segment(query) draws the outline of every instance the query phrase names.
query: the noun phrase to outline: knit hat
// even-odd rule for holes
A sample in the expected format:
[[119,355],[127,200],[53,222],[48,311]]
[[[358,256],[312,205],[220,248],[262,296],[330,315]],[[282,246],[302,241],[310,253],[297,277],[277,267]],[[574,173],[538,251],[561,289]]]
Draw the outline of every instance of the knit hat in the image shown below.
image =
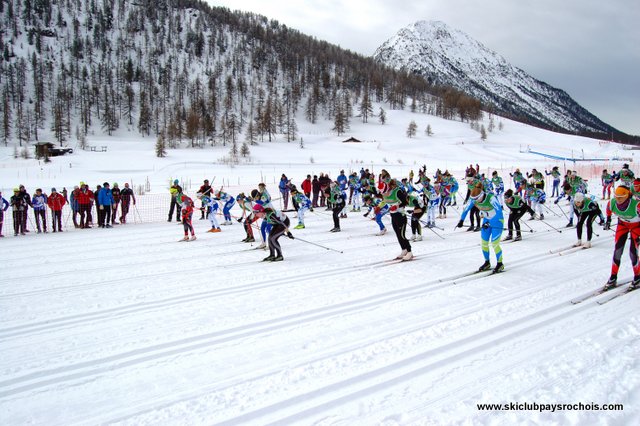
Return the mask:
[[256,212],[262,212],[264,211],[264,207],[263,206],[259,204],[255,204],[253,207],[253,211]]
[[172,182],[176,185],[180,182],[178,181],[180,180],[176,179]]
[[625,199],[629,197],[630,193],[629,189],[623,186],[618,186],[615,191],[615,197],[624,201]]
[[16,187],[16,188],[13,189],[14,194],[15,193],[20,192],[20,189]]
[[480,183],[477,185],[471,190],[470,197],[475,200],[479,199],[484,192],[481,183]]
[[56,192],[56,188],[54,186],[52,189],[51,187],[51,192]]
[[583,203],[585,197],[583,193],[579,193],[579,192],[575,194],[574,199],[574,204]]

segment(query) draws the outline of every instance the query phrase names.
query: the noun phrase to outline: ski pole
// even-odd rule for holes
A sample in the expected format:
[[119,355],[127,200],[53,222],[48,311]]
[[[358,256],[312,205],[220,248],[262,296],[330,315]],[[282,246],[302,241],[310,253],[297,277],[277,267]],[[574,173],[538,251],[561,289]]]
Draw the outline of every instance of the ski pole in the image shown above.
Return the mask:
[[339,250],[338,250],[325,246],[309,241],[296,237],[294,237],[294,240],[302,241],[303,242],[316,246],[323,248],[327,250],[334,251],[342,254],[344,252]]
[[562,230],[560,230],[557,228],[556,228],[545,221],[541,219],[539,220],[546,225],[559,233],[562,233]]
[[[427,227],[428,227],[428,222],[424,221],[425,220],[420,219],[420,222]],[[434,225],[431,226],[434,227],[440,230],[444,231],[445,229],[441,227]]]
[[526,222],[522,222],[526,227],[530,229],[530,232],[535,232]]
[[547,204],[543,204],[541,205],[545,208],[551,213],[556,216],[560,217],[561,216],[549,208],[549,207],[545,205]]
[[444,240],[445,238],[437,232],[430,227],[426,226],[424,226],[440,238]]
[[559,204],[557,204],[558,207],[566,218],[567,220],[571,221],[571,220],[567,215]]

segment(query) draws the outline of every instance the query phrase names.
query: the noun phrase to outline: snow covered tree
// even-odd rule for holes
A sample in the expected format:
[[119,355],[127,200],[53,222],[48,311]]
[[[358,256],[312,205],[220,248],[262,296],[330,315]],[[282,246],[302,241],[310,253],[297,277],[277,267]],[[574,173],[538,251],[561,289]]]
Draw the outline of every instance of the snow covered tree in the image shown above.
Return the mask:
[[157,138],[156,144],[155,147],[156,156],[160,158],[164,157],[167,155],[166,148],[166,139],[163,133],[160,133]]
[[425,133],[428,136],[432,136],[433,134],[432,128],[431,127],[429,123],[426,128]]
[[362,100],[359,106],[359,111],[361,118],[362,116],[363,123],[367,123],[369,116],[373,115],[373,109],[371,101],[369,97],[368,90],[365,90],[362,97]]
[[379,122],[383,125],[386,123],[386,114],[385,110],[381,107],[380,108],[378,118]]
[[246,142],[243,142],[240,149],[240,155],[245,158],[250,155],[250,151],[249,147]]
[[407,137],[411,138],[415,136],[417,132],[417,123],[413,120],[412,120],[409,125],[406,131],[406,133]]

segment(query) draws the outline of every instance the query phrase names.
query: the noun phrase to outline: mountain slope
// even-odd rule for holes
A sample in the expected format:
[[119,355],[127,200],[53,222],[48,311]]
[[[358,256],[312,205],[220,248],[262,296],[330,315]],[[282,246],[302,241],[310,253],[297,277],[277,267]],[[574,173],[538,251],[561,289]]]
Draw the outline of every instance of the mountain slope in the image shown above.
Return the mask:
[[439,21],[419,21],[402,29],[378,48],[374,54],[374,59],[386,65],[399,69],[403,69],[423,76],[436,85],[452,86],[488,105],[492,105],[497,113],[520,119],[539,126],[565,131],[603,133],[619,132],[596,117],[577,103],[564,91],[553,87],[532,77],[522,70],[508,63],[503,57],[487,48],[463,32],[451,28]]

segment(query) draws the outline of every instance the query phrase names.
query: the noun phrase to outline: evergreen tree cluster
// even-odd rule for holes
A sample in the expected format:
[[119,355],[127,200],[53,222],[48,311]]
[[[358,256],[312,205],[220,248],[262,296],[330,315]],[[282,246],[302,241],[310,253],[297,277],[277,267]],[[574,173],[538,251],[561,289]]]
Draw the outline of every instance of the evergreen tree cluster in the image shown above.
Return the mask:
[[[16,141],[21,145],[38,140],[42,130],[49,130],[61,145],[69,141],[73,128],[80,137],[96,130],[109,135],[119,129],[159,138],[162,142],[158,155],[163,155],[165,147],[228,144],[237,156],[240,133],[249,145],[272,140],[279,134],[288,142],[298,140],[296,117],[299,111],[312,124],[321,119],[333,121],[336,134],[346,133],[355,110],[364,123],[374,115],[372,103],[384,103],[391,109],[410,108],[452,119],[477,120],[480,113],[480,103],[452,90],[433,87],[422,77],[388,68],[371,59],[308,36],[257,14],[234,12],[196,0],[0,0],[0,136],[3,142]],[[248,156],[248,147],[239,154]]]

